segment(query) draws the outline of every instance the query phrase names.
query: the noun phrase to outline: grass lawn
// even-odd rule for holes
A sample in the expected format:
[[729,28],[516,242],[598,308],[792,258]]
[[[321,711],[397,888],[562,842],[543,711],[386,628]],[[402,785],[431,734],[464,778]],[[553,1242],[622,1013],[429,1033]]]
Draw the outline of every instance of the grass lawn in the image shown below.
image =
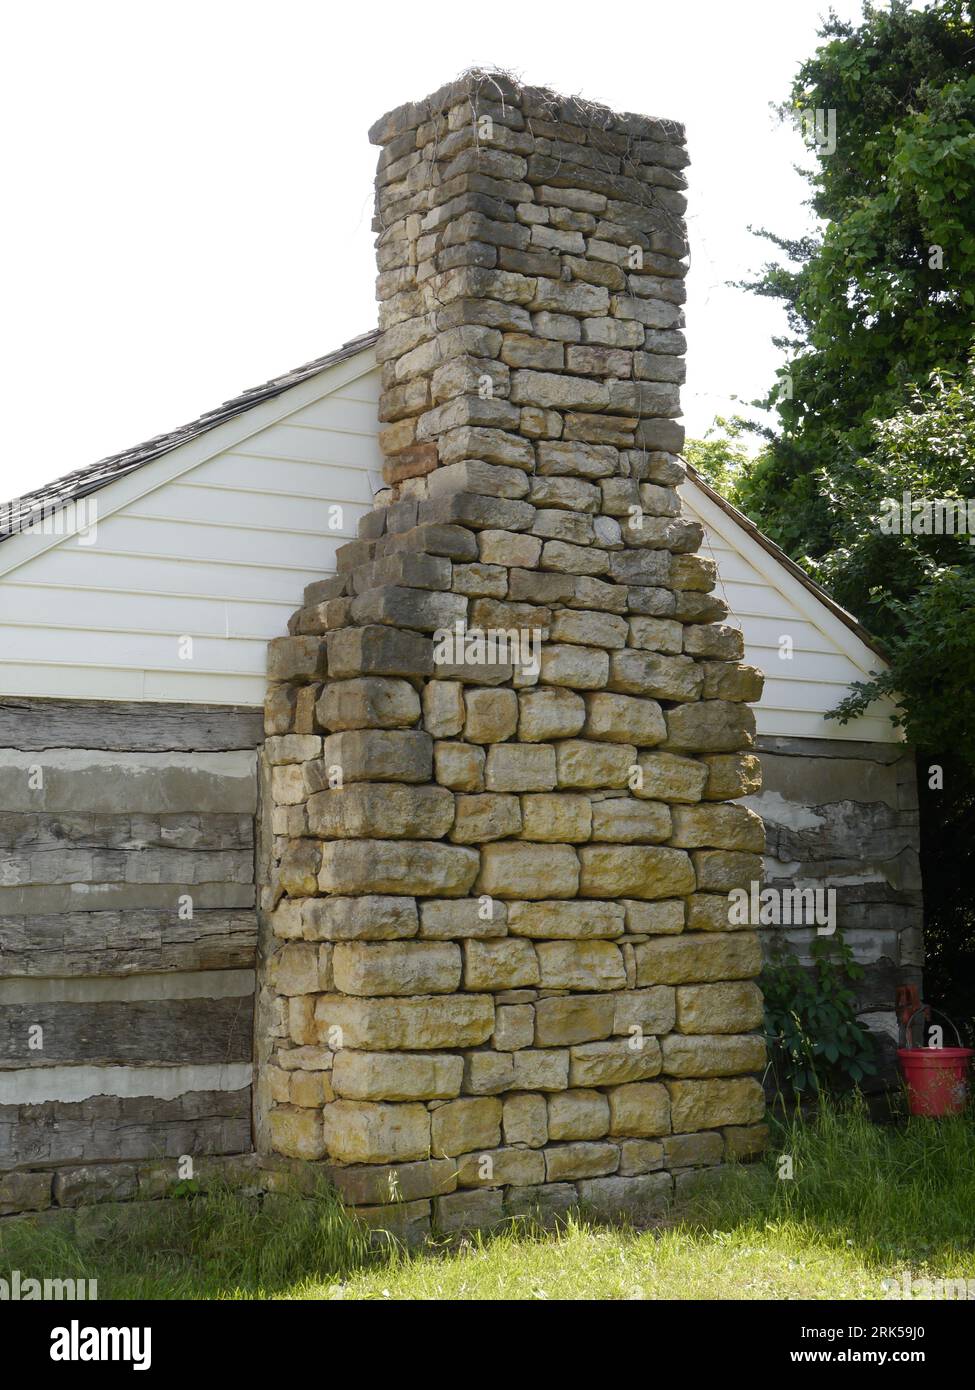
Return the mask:
[[[606,1229],[577,1218],[559,1231],[545,1232],[521,1223],[492,1236],[415,1250],[374,1249],[327,1192],[312,1200],[276,1196],[260,1204],[227,1190],[145,1206],[139,1220],[100,1220],[97,1207],[83,1214],[73,1230],[54,1221],[13,1221],[0,1224],[0,1266],[32,1277],[97,1278],[99,1298],[471,1299],[882,1299],[887,1278],[975,1278],[975,1123],[972,1118],[873,1126],[861,1107],[826,1108],[814,1122],[779,1125],[766,1161],[735,1172],[673,1221],[642,1229]],[[792,1157],[793,1179],[777,1177],[782,1154]]]

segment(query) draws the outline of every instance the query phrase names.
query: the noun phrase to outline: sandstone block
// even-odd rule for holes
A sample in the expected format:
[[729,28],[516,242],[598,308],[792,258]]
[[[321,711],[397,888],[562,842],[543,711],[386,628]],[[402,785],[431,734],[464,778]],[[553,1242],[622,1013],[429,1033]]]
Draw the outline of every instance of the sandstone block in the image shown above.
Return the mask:
[[539,899],[553,897],[574,898],[579,886],[579,864],[574,849],[566,845],[536,845],[532,843],[503,841],[485,845],[480,854],[481,865],[476,892],[506,899]]
[[388,1163],[430,1158],[430,1114],[423,1104],[389,1104],[350,1100],[337,1100],[324,1108],[321,1119],[326,1152],[334,1161],[352,1163]]
[[761,952],[757,936],[753,933],[740,932],[721,936],[695,936],[661,937],[635,946],[638,985],[671,984],[679,985],[750,978],[761,969]]
[[417,786],[398,783],[366,783],[362,782],[316,793],[307,798],[308,832],[324,839],[355,838],[439,838],[450,830],[455,814],[454,798],[448,789],[432,786]]
[[409,1101],[453,1098],[459,1094],[463,1075],[463,1061],[458,1055],[427,1053],[420,1054],[352,1051],[346,1048],[335,1055],[332,1072],[332,1085],[336,1094],[345,1098],[375,1101]]
[[538,901],[529,903],[515,902],[508,907],[508,928],[513,935],[544,939],[610,938],[621,935],[624,928],[624,909],[617,903]]
[[667,1082],[671,1100],[672,1126],[675,1133],[691,1132],[725,1126],[751,1125],[761,1121],[765,1108],[764,1095],[760,1083],[750,1076],[730,1079],[682,1080]]
[[447,942],[340,942],[335,945],[333,955],[333,972],[336,989],[343,993],[360,996],[387,995],[411,995],[455,992],[460,986],[462,962],[460,946]]
[[744,980],[727,982],[680,986],[676,993],[677,1028],[684,1034],[741,1033],[761,1026],[763,1019],[763,1001],[760,989],[753,981]]
[[541,678],[547,685],[587,690],[597,689],[606,684],[609,671],[609,657],[606,651],[597,648],[573,644],[550,643],[543,646],[541,654]]
[[664,986],[643,989],[628,990],[615,996],[612,1033],[626,1036],[632,1039],[650,1035],[664,1035],[674,1027],[675,1013],[675,990]]
[[420,906],[420,935],[425,938],[438,939],[466,938],[470,937],[489,938],[505,936],[507,912],[505,903],[485,897],[480,899],[427,900]]
[[652,746],[663,741],[666,736],[666,725],[659,705],[656,701],[602,692],[586,696],[587,718],[584,732],[587,738],[602,740],[628,745]]
[[306,939],[314,941],[373,940],[409,938],[417,934],[419,924],[416,904],[413,898],[368,895],[360,897],[309,898],[302,906],[302,932]]
[[741,806],[700,804],[674,807],[672,845],[684,848],[706,847],[724,850],[741,850],[762,854],[765,849],[765,834],[762,820],[755,812]]
[[534,1149],[542,1147],[548,1140],[546,1095],[517,1092],[504,1098],[503,1105],[503,1130],[504,1140],[507,1145],[524,1145]]
[[495,1097],[475,1097],[450,1101],[434,1110],[431,1117],[431,1140],[434,1157],[453,1156],[463,1153],[493,1149],[499,1146],[502,1105]]
[[614,1135],[641,1138],[652,1138],[668,1133],[670,1129],[670,1103],[667,1089],[663,1084],[652,1082],[635,1082],[612,1087],[608,1092],[610,1115],[610,1133]]
[[326,1142],[323,1134],[322,1111],[277,1106],[271,1110],[269,1118],[271,1143],[275,1151],[287,1157],[314,1161],[322,1158],[326,1151]]
[[759,794],[762,784],[762,772],[760,760],[755,754],[716,754],[702,757],[701,762],[707,770],[708,778],[703,794],[706,800],[722,800]]
[[694,872],[689,857],[684,851],[658,846],[614,845],[580,846],[579,855],[581,867],[580,892],[583,896],[614,898],[629,897],[640,899],[668,898],[687,894],[694,889]]
[[[570,1050],[570,1062],[569,1081],[572,1086],[596,1086],[620,1084],[645,1080],[658,1075],[661,1069],[661,1052],[655,1037],[636,1039],[631,1037],[627,1039],[612,1039],[573,1046]],[[634,1047],[634,1041],[643,1045]]]
[[573,997],[552,997],[539,999],[534,1007],[534,1040],[537,1047],[564,1046],[608,1038],[614,1030],[615,996],[592,994]]
[[578,1182],[579,1201],[604,1220],[620,1220],[645,1221],[648,1216],[666,1211],[672,1199],[672,1181],[668,1172],[657,1172],[639,1176],[609,1176]]
[[492,1044],[495,1049],[501,1051],[514,1051],[531,1046],[534,1038],[534,1007],[530,1004],[499,1005],[496,1012],[495,1030],[492,1036]]
[[561,793],[524,796],[521,800],[521,830],[523,838],[534,841],[553,842],[575,842],[589,840],[592,830],[592,805],[587,797]]
[[592,990],[625,988],[626,978],[622,955],[618,947],[610,942],[595,940],[581,941],[542,941],[536,946],[542,987],[548,989]]
[[503,744],[492,746],[488,751],[486,764],[485,781],[488,790],[499,792],[517,792],[548,791],[555,787],[557,778],[556,757],[554,749],[533,744]]
[[766,1061],[766,1047],[764,1039],[757,1035],[707,1035],[687,1036],[680,1034],[673,1034],[662,1039],[663,1069],[666,1075],[684,1077],[715,1077],[762,1070]]
[[752,709],[740,704],[718,700],[708,700],[668,710],[666,716],[668,731],[667,745],[670,750],[707,753],[733,752],[749,748],[754,745],[755,719]]
[[464,847],[446,845],[436,841],[388,841],[363,839],[325,842],[322,851],[322,864],[318,879],[319,887],[327,893],[350,894],[366,892],[429,896],[464,896],[471,888],[479,866],[478,853]]
[[495,1017],[494,1002],[489,995],[442,995],[395,998],[388,997],[358,998],[338,994],[320,996],[313,1007],[317,1039],[338,1051],[345,1047],[366,1050],[434,1050],[446,1048],[475,1047],[487,1042],[493,1030]]
[[451,738],[460,733],[465,721],[465,708],[462,683],[455,681],[433,680],[425,685],[423,693],[423,724],[430,736],[437,739]]
[[503,990],[536,985],[539,981],[539,967],[534,947],[529,941],[506,938],[498,940],[468,940],[464,946],[464,988],[477,991],[488,990]]
[[622,904],[624,908],[627,933],[631,935],[675,935],[684,930],[685,922],[686,900],[676,899],[654,902],[642,902],[635,900],[624,900]]

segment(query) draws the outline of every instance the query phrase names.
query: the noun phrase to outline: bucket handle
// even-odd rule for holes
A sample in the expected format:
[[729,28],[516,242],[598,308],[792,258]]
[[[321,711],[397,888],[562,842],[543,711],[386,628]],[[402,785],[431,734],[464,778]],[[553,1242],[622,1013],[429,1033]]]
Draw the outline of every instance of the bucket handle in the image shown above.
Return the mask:
[[962,1047],[962,1042],[958,1028],[948,1015],[933,1006],[923,1004],[913,1011],[904,1026],[905,1046],[911,1050],[923,1050],[923,1046],[919,1048],[914,1048],[911,1039],[911,1028],[914,1020],[920,1013],[931,1012],[937,1014],[948,1022],[956,1036],[956,1046]]

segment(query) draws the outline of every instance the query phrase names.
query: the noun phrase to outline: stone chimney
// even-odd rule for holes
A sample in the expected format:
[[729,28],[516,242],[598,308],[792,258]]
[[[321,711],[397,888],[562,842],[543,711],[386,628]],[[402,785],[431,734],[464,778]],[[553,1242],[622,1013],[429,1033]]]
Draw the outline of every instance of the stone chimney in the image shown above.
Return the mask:
[[681,516],[679,388],[684,376],[685,150],[683,127],[522,86],[498,73],[474,73],[380,119],[370,136],[382,148],[375,194],[385,488],[340,557],[337,577],[312,585],[287,637],[272,643],[267,711],[271,872],[265,949],[259,1131],[278,1154],[320,1161],[364,1219],[407,1236],[472,1228],[532,1209],[548,1219],[581,1202],[608,1216],[661,1209],[704,1169],[759,1151],[764,1140],[758,938],[729,920],[728,892],[761,879],[762,821],[732,801],[758,789],[752,701],[763,685],[716,596],[714,563],[697,555],[702,527]]

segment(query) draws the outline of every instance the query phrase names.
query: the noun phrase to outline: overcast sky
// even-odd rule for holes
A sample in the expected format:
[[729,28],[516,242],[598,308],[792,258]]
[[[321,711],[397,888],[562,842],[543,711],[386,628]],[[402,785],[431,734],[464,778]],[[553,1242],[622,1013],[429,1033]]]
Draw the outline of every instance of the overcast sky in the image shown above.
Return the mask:
[[[633,111],[686,122],[690,157],[689,375],[684,398],[688,433],[702,434],[714,416],[766,391],[779,361],[769,337],[785,327],[779,308],[724,285],[760,265],[766,248],[746,231],[750,224],[793,236],[811,228],[805,186],[792,166],[809,158],[795,129],[777,124],[769,105],[786,97],[797,64],[813,51],[822,4],[815,0],[647,0],[590,5],[419,3],[340,5],[313,0],[165,0],[39,0],[3,9],[0,102],[3,135],[2,378],[6,402],[0,497],[7,499],[190,419],[242,390],[337,346],[375,323],[371,185],[377,152],[365,138],[369,125],[388,108],[425,95],[469,66],[503,66],[529,81]],[[837,0],[842,16],[859,16],[860,4]]]

